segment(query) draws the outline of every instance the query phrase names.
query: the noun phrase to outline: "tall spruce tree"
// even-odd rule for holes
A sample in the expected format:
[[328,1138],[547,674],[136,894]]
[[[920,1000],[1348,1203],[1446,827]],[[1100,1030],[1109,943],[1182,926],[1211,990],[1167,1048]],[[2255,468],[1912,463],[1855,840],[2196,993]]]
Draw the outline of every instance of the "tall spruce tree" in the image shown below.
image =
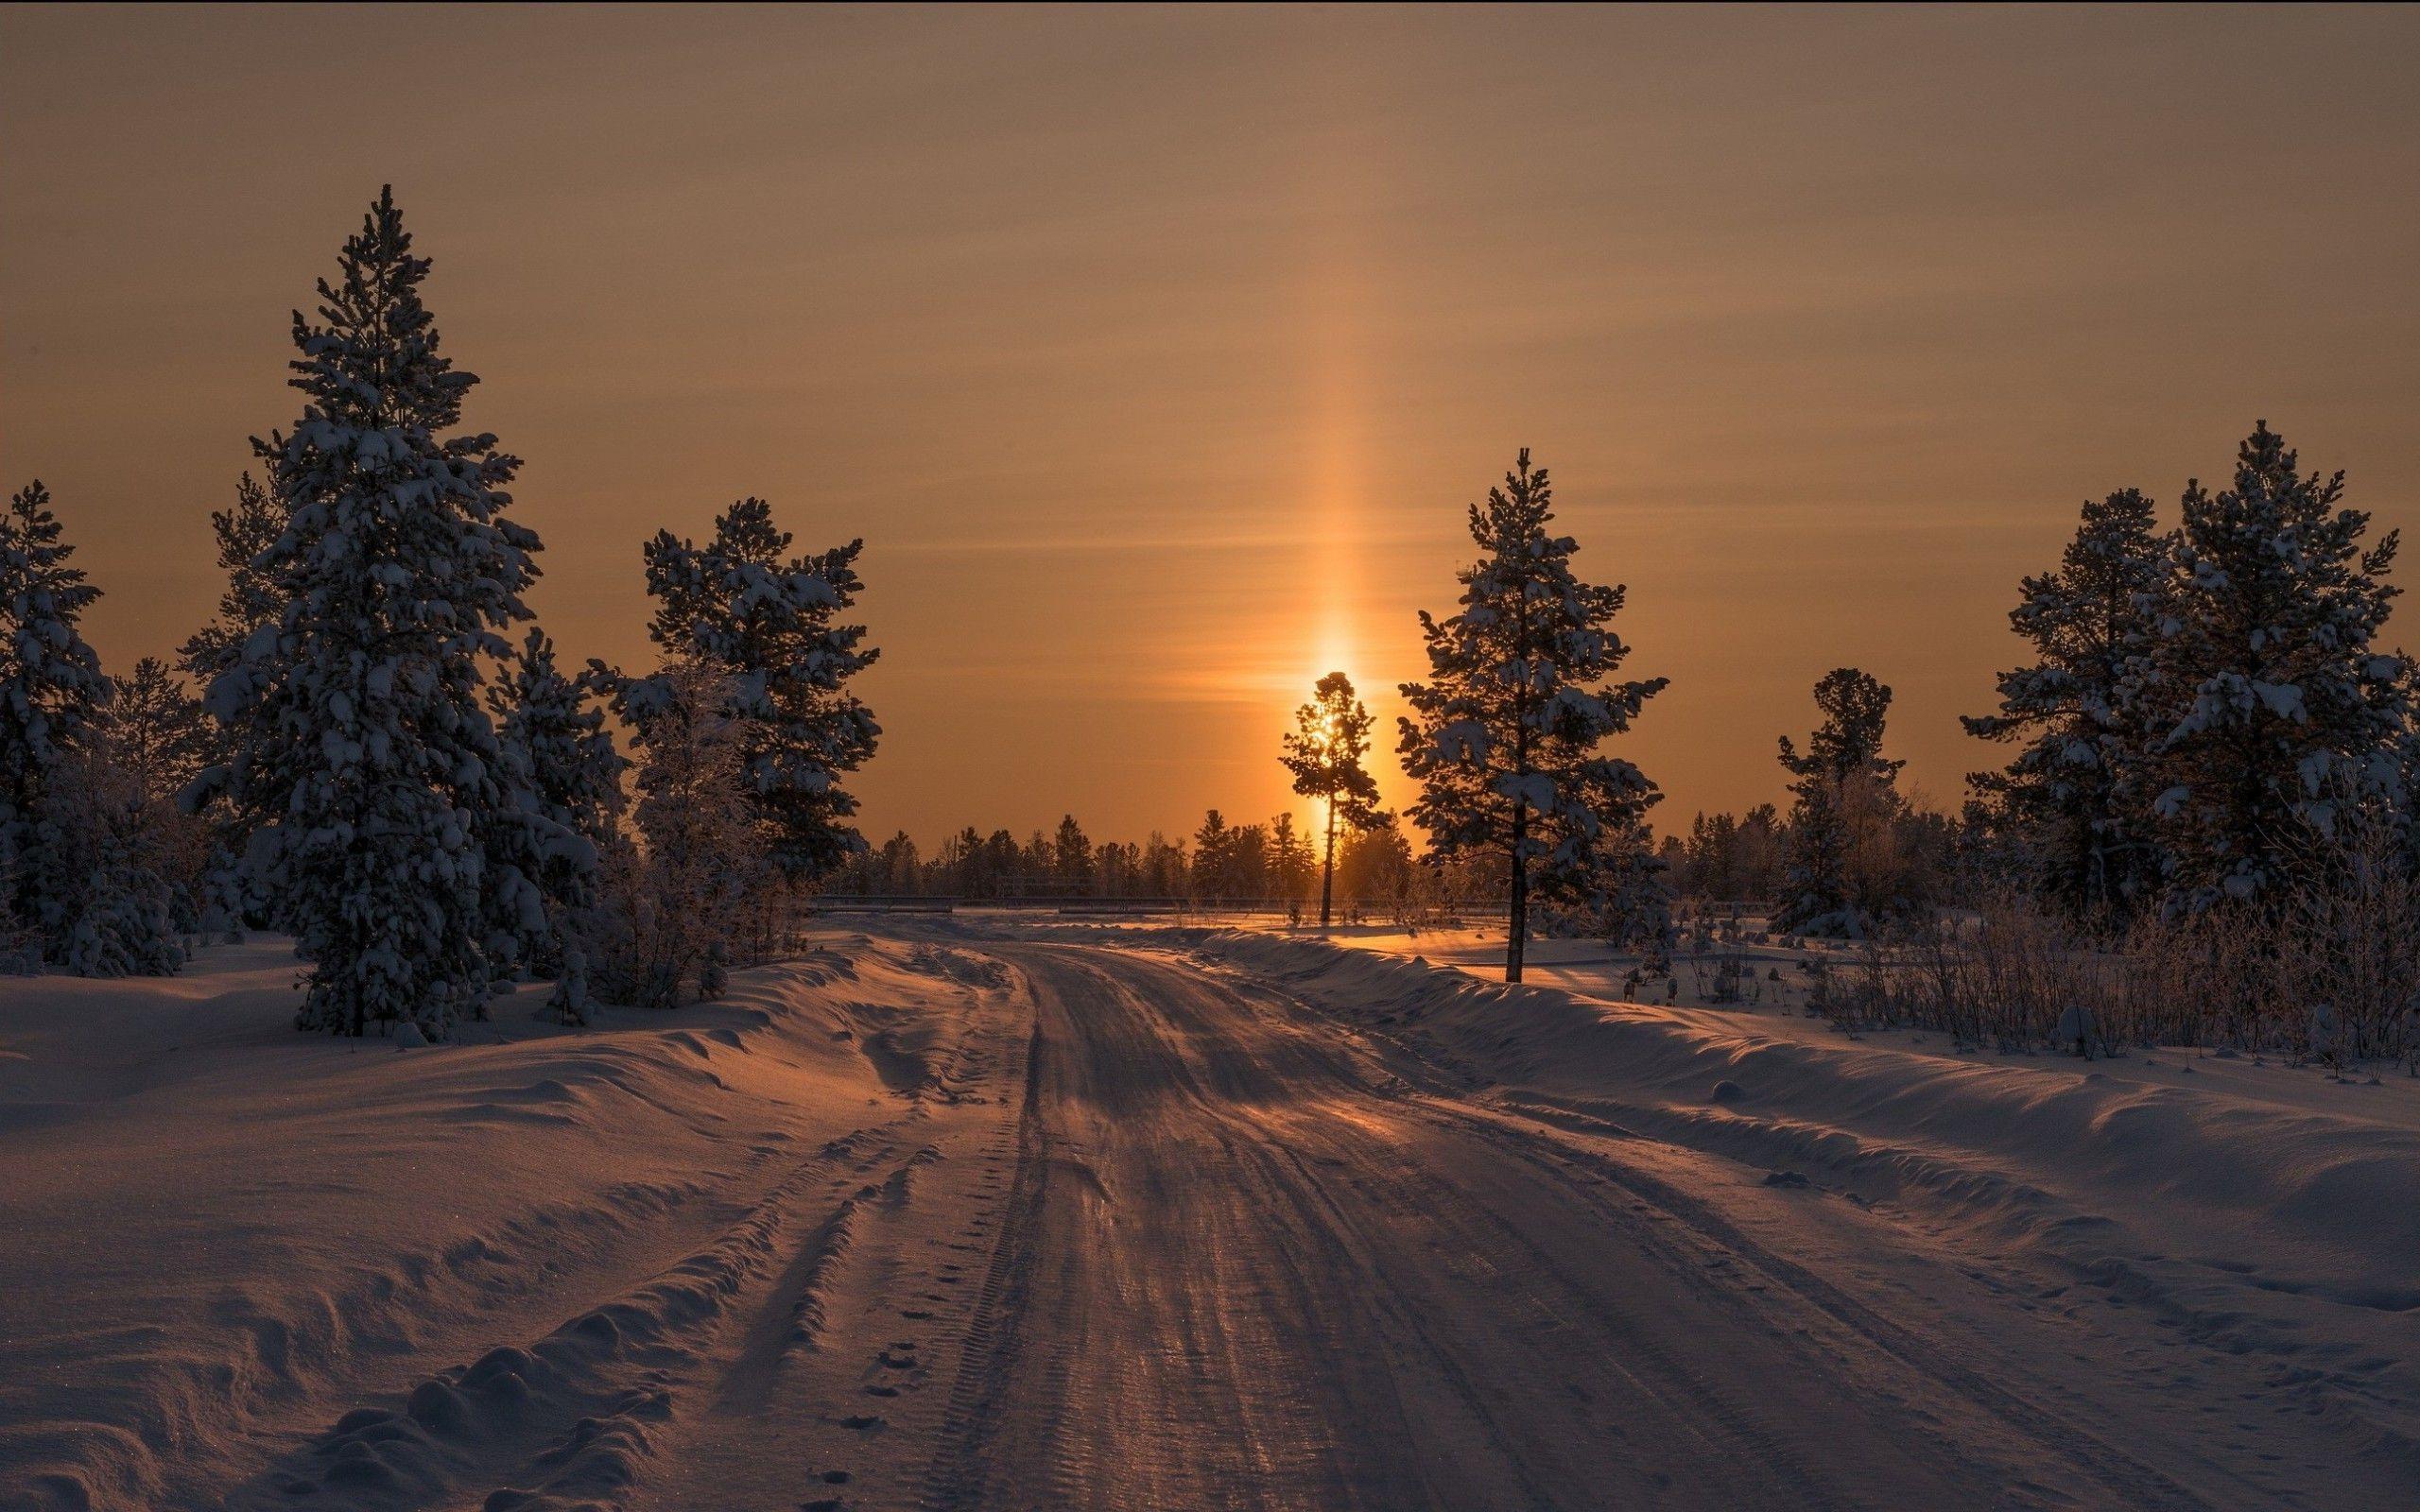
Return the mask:
[[2152,658],[2167,610],[2171,564],[2169,542],[2156,530],[2153,504],[2138,490],[2125,490],[2083,506],[2082,523],[2054,572],[2022,578],[2020,603],[2010,614],[2012,627],[2034,648],[2036,661],[2000,675],[1998,712],[1962,719],[1969,735],[2023,745],[2005,770],[1973,774],[1969,780],[1992,828],[2010,840],[2035,890],[2072,919],[2106,926],[2120,923],[2159,888],[2162,863],[2151,829],[2145,768],[2156,735]]
[[273,629],[252,635],[209,692],[213,713],[237,732],[229,759],[198,791],[222,791],[251,828],[245,878],[312,966],[300,1025],[358,1035],[372,1023],[402,1022],[441,1039],[463,1015],[484,1015],[488,972],[481,957],[483,833],[501,808],[499,742],[479,698],[482,661],[507,654],[500,627],[529,617],[518,595],[535,576],[536,536],[504,517],[517,463],[486,434],[450,435],[475,377],[452,367],[420,291],[431,265],[416,255],[389,190],[341,250],[337,280],[319,283],[319,323],[294,315],[295,387],[306,396],[302,415],[274,455],[270,489],[288,515],[285,530],[258,559],[283,605]]
[[1292,776],[1294,792],[1324,802],[1320,928],[1330,929],[1339,820],[1352,833],[1373,828],[1383,816],[1377,806],[1378,789],[1365,765],[1373,721],[1345,672],[1334,670],[1316,683],[1314,700],[1297,708],[1296,730],[1285,736],[1282,762]]
[[[727,675],[747,782],[759,816],[771,827],[771,856],[785,878],[810,880],[866,849],[862,836],[846,822],[858,807],[840,781],[873,756],[880,728],[848,685],[879,653],[864,644],[865,627],[840,623],[861,588],[854,567],[861,541],[818,554],[788,558],[792,536],[774,527],[767,502],[751,496],[717,518],[713,538],[700,546],[663,531],[644,547],[648,590],[658,602],[648,631],[668,660],[696,660]],[[638,719],[670,692],[660,673],[633,683],[625,697]]]
[[1861,838],[1895,816],[1900,806],[1894,780],[1905,763],[1883,758],[1881,750],[1892,690],[1862,670],[1839,667],[1817,681],[1813,696],[1824,718],[1802,753],[1788,735],[1779,739],[1779,761],[1792,778],[1793,808],[1788,819],[1783,902],[1772,922],[1777,929],[1824,933],[1861,933],[1868,916],[1890,900],[1860,896],[1851,869]]
[[37,479],[12,495],[0,521],[0,871],[9,916],[21,924],[36,924],[45,911],[44,895],[61,880],[40,851],[43,787],[112,697],[112,685],[80,630],[81,616],[100,595],[82,571],[66,564],[75,548],[64,543],[48,490]]
[[1430,834],[1432,866],[1480,853],[1500,859],[1508,881],[1507,981],[1521,980],[1532,894],[1596,912],[1632,891],[1639,855],[1630,841],[1644,829],[1644,813],[1662,794],[1631,762],[1598,753],[1603,740],[1627,730],[1646,699],[1668,685],[1665,679],[1606,684],[1630,654],[1609,625],[1624,604],[1625,589],[1586,584],[1571,571],[1576,541],[1547,532],[1553,516],[1547,472],[1532,468],[1526,447],[1502,484],[1468,511],[1468,526],[1482,558],[1459,574],[1461,611],[1441,622],[1422,612],[1431,680],[1401,686],[1414,714],[1399,720],[1401,761],[1423,792],[1409,813]]
[[601,857],[614,837],[622,802],[621,778],[626,765],[605,724],[612,688],[594,669],[567,677],[558,666],[552,640],[532,627],[487,698],[499,736],[505,801],[496,821],[486,829],[491,964],[514,965],[546,977],[559,971],[574,923],[596,904]]
[[2176,548],[2178,583],[2153,658],[2171,706],[2171,722],[2157,750],[2155,806],[2179,902],[2190,907],[2269,897],[2321,869],[2347,810],[2383,804],[2399,789],[2399,748],[2411,716],[2406,661],[2377,644],[2397,590],[2385,581],[2399,544],[2394,531],[2363,549],[2370,514],[2342,507],[2343,475],[2301,474],[2296,455],[2263,421],[2241,445],[2232,486],[2213,494],[2195,481],[2187,489]]

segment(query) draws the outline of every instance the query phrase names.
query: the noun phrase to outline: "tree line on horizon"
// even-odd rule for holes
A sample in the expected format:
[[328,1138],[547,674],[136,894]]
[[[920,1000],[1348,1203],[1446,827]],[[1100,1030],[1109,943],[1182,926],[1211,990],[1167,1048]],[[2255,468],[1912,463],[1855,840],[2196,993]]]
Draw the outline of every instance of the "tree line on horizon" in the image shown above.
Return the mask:
[[[1215,808],[1189,835],[1150,832],[1143,841],[1093,840],[1072,813],[1049,830],[1032,829],[1022,841],[1006,828],[961,827],[926,852],[904,829],[845,863],[825,881],[823,892],[842,897],[958,898],[977,901],[1033,897],[1117,901],[1180,901],[1211,906],[1239,903],[1294,905],[1305,918],[1315,917],[1325,861],[1324,847],[1298,829],[1294,814],[1282,813],[1265,821],[1232,823]],[[1367,827],[1341,827],[1334,854],[1332,892],[1352,916],[1408,921],[1437,908],[1486,899],[1489,881],[1471,868],[1425,868],[1398,820],[1384,815]]]
[[1655,835],[1656,783],[1609,747],[1668,682],[1621,677],[1632,652],[1613,627],[1627,593],[1577,576],[1577,541],[1555,531],[1551,480],[1527,451],[1466,517],[1477,553],[1451,614],[1420,616],[1427,675],[1405,684],[1394,750],[1417,795],[1400,816],[1380,811],[1367,764],[1373,723],[1342,672],[1322,679],[1280,747],[1296,792],[1321,802],[1321,833],[1209,815],[1192,837],[1095,844],[1070,814],[1051,835],[960,830],[927,859],[904,835],[869,849],[844,780],[873,754],[880,730],[850,683],[878,654],[853,623],[859,542],[800,556],[761,498],[733,504],[702,543],[661,532],[641,546],[655,666],[563,668],[522,601],[543,543],[508,514],[518,460],[459,422],[475,377],[451,364],[419,292],[428,270],[383,193],[292,330],[301,418],[252,444],[262,468],[212,520],[227,585],[215,616],[179,652],[111,678],[79,632],[95,598],[40,482],[17,490],[0,524],[0,948],[28,965],[98,975],[174,971],[198,936],[250,926],[291,932],[309,972],[302,1023],[349,1033],[397,1023],[441,1039],[514,980],[551,979],[562,1016],[583,1019],[590,997],[661,1005],[716,992],[735,954],[766,946],[791,902],[813,888],[995,896],[1048,881],[1099,896],[1276,897],[1392,906],[1483,899],[1508,911],[1506,979],[1518,982],[1533,932],[1588,936],[1657,954],[1686,897],[1767,897],[1776,931],[1857,937],[1928,918],[1983,889],[2014,889],[2088,942],[2110,942],[2145,918],[2273,920],[2312,900],[2420,876],[2420,670],[2382,644],[2396,544],[2261,422],[2241,446],[2230,487],[2187,486],[2173,528],[2133,489],[2090,504],[2057,568],[2024,579],[2011,624],[2032,651],[1967,730],[2015,748],[1952,816],[1902,793],[1884,742],[1892,690],[1861,668],[1838,668],[1817,682],[1812,734],[1778,742],[1789,800]]

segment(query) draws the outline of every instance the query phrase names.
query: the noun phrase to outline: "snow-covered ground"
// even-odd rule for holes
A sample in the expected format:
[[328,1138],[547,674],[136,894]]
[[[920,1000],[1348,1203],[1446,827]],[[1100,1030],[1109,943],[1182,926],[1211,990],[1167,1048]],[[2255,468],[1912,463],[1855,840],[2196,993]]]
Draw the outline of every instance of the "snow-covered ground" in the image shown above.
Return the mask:
[[[546,1025],[533,988],[458,1045],[408,1051],[294,1033],[292,965],[273,941],[213,951],[179,980],[0,982],[0,1507],[194,1507],[1864,1506],[2381,1506],[2412,1504],[2420,1459],[2420,1099],[2402,1078],[2343,1085],[2309,1070],[2161,1054],[2108,1062],[1956,1054],[1932,1036],[1840,1037],[1788,1007],[1643,1006],[1479,979],[1486,940],[1080,925],[976,916],[827,931],[806,960],[739,973],[728,1002],[573,1031]],[[1601,994],[1627,968],[1557,942],[1533,973]]]
[[[1849,1034],[1805,1011],[1810,987],[1802,963],[1820,954],[1844,970],[1856,967],[1857,948],[1838,941],[1806,940],[1796,944],[1729,942],[1672,954],[1670,974],[1632,985],[1629,979],[1643,958],[1587,939],[1534,939],[1528,945],[1525,972],[1528,985],[1556,988],[1580,997],[1648,1012],[1662,1008],[1672,1022],[1756,1038],[1787,1039],[1825,1045],[1859,1044],[1968,1063],[2002,1064],[2141,1086],[2213,1091],[2334,1116],[2350,1116],[2420,1130],[2420,1080],[2387,1063],[2350,1069],[2341,1077],[2321,1065],[2193,1047],[2135,1049],[2083,1064],[2044,1050],[2000,1052],[1958,1044],[1946,1034],[1922,1030],[1867,1028]],[[1493,983],[1503,979],[1503,933],[1467,927],[1416,931],[1373,925],[1333,931],[1323,942],[1456,970]],[[1740,1002],[1716,1002],[1717,966],[1728,955],[1745,965]],[[1261,931],[1317,939],[1317,931],[1260,925]]]
[[591,1031],[553,1027],[533,987],[454,1047],[408,1050],[294,1031],[294,963],[281,941],[214,950],[176,980],[0,982],[0,1506],[448,1505],[483,1474],[579,1499],[622,1478],[654,1413],[651,1380],[724,1323],[724,1308],[801,1228],[795,1199],[894,1175],[904,1138],[979,1059],[977,988],[954,980],[929,953],[849,946],[740,975],[728,1001],[667,1015],[610,1014]]

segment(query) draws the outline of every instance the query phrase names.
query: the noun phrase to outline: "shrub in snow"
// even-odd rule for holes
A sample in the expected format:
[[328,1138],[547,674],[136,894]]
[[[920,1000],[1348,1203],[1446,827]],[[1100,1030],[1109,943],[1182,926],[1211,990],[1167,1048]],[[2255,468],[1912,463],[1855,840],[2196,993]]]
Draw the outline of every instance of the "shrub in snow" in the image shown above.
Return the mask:
[[286,524],[257,561],[281,606],[275,621],[253,631],[208,693],[211,711],[234,737],[225,759],[196,790],[197,802],[223,795],[249,833],[242,869],[250,893],[289,932],[312,968],[300,1024],[356,1035],[373,1022],[408,1022],[441,1040],[458,1017],[484,1015],[489,971],[483,959],[485,833],[502,808],[499,741],[478,697],[481,661],[507,653],[499,627],[528,617],[518,594],[535,576],[536,536],[504,517],[517,463],[484,434],[451,434],[475,377],[453,368],[419,292],[430,264],[414,254],[390,193],[383,193],[340,255],[337,280],[320,283],[318,324],[295,315],[296,378],[306,404],[290,436],[262,446]]
[[202,923],[198,899],[208,846],[199,824],[177,808],[175,797],[199,765],[199,721],[193,703],[164,664],[147,658],[131,678],[114,680],[114,696],[85,724],[73,747],[55,765],[40,799],[37,847],[50,871],[39,905],[50,957],[66,971],[94,976],[174,973],[186,960],[185,939]]
[[170,918],[168,894],[154,877],[116,861],[94,874],[89,899],[63,932],[55,951],[58,966],[73,974],[91,977],[158,976],[176,974],[187,959],[185,950]]
[[589,995],[587,957],[578,947],[566,947],[562,953],[560,971],[548,999],[548,1006],[560,1022],[583,1026],[591,1021],[592,1012]]
[[1662,795],[1632,763],[1599,752],[1606,738],[1626,730],[1645,701],[1668,685],[1665,679],[1610,683],[1630,651],[1610,627],[1627,591],[1582,582],[1571,570],[1577,541],[1547,532],[1553,516],[1547,472],[1532,468],[1526,448],[1503,484],[1468,510],[1468,526],[1482,558],[1459,574],[1461,610],[1443,622],[1422,613],[1430,680],[1401,685],[1413,714],[1399,721],[1399,751],[1405,769],[1422,787],[1409,815],[1430,833],[1432,864],[1482,855],[1502,865],[1509,900],[1507,981],[1521,980],[1532,894],[1592,913],[1661,896],[1661,862],[1642,845],[1645,811]]
[[2342,1057],[2342,1027],[2331,1004],[2322,1002],[2313,1005],[2309,1016],[2307,1039],[2307,1054],[2312,1059],[2334,1067],[2341,1064]]
[[2054,1040],[2061,1049],[2089,1058],[2094,1034],[2094,1020],[2090,1009],[2081,1005],[2071,1005],[2062,1012],[2054,1032]]
[[[766,826],[769,855],[784,878],[796,881],[821,876],[866,847],[847,821],[858,804],[838,783],[873,754],[880,730],[849,684],[879,653],[864,644],[865,627],[842,623],[861,586],[854,568],[861,541],[818,554],[789,558],[792,536],[774,527],[767,502],[753,497],[739,501],[717,520],[713,537],[700,546],[663,531],[644,547],[648,590],[657,602],[649,635],[671,662],[695,662],[720,674],[752,805]],[[634,719],[669,692],[659,674],[634,682],[624,696]]]

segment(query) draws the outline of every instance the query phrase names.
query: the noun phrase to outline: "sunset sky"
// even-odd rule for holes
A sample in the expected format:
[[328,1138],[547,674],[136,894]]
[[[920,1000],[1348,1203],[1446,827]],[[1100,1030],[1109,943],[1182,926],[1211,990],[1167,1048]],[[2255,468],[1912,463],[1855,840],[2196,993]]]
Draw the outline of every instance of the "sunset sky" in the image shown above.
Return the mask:
[[1810,682],[1833,665],[1859,664],[1898,690],[1893,744],[1939,803],[1993,753],[1957,731],[2018,651],[2005,626],[2017,577],[2052,561],[2083,496],[2136,484],[2170,507],[2188,475],[2222,479],[2238,438],[2263,416],[2388,526],[2420,527],[2420,14],[2411,10],[2026,11],[7,11],[0,34],[0,480],[44,479],[103,598],[88,629],[113,670],[175,646],[217,594],[206,512],[230,501],[252,435],[293,421],[287,321],[385,181],[436,269],[427,293],[454,358],[481,377],[468,418],[526,459],[517,514],[547,541],[532,607],[571,655],[646,660],[639,542],[660,525],[694,535],[737,495],[764,494],[806,548],[864,536],[865,613],[885,659],[862,682],[885,742],[859,782],[868,833],[1045,825],[1072,809],[1098,837],[1191,830],[1206,805],[1254,819],[1289,804],[1277,740],[1318,673],[1347,669],[1389,719],[1380,780],[1395,803],[1392,684],[1423,671],[1414,610],[1451,608],[1466,505],[1528,444],[1551,471],[1583,575],[1630,585],[1631,673],[1673,679],[1622,747],[1668,790],[1661,823],[1779,797],[1774,738],[1811,722]]

